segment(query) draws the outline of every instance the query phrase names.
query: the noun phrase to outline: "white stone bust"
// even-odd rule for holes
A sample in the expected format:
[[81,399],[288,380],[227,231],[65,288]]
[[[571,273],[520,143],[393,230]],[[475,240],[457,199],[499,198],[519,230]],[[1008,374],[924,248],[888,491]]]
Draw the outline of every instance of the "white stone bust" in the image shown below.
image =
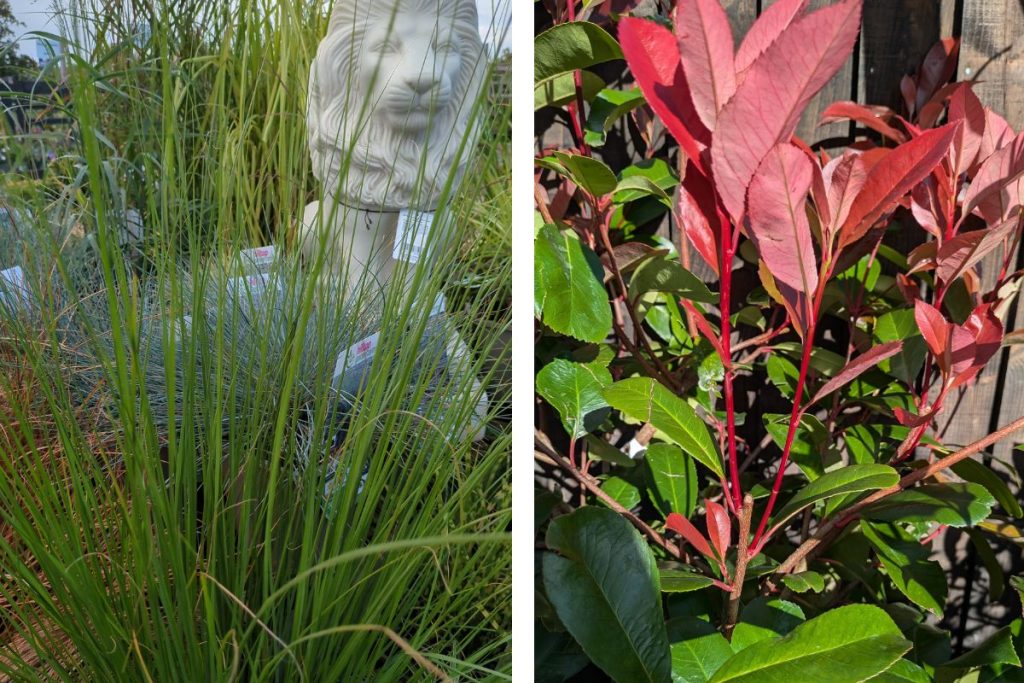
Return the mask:
[[312,168],[323,189],[323,200],[307,206],[302,227],[303,254],[308,260],[316,257],[326,228],[328,268],[354,285],[367,275],[382,284],[388,282],[394,264],[391,251],[399,211],[407,209],[433,211],[454,169],[483,79],[486,61],[478,26],[476,0],[337,0],[310,73],[307,121]]
[[[304,260],[310,264],[324,257],[325,270],[346,284],[349,297],[362,287],[381,288],[394,285],[396,228],[409,210],[433,212],[456,169],[457,159],[473,146],[473,135],[469,128],[486,69],[486,57],[479,31],[476,0],[336,0],[325,39],[321,42],[310,72],[307,114],[308,139],[313,171],[322,186],[322,200],[306,206],[299,237]],[[457,336],[449,344],[449,355],[456,359],[469,354]]]

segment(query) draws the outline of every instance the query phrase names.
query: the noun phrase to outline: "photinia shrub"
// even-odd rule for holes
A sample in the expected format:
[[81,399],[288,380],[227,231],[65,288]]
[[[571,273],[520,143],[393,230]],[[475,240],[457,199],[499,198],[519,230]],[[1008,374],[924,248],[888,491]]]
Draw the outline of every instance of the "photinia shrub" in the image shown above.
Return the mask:
[[[821,122],[854,121],[865,134],[843,149],[813,149],[794,134],[808,103],[852,55],[860,27],[861,0],[843,0],[810,12],[807,0],[779,0],[766,9],[737,46],[719,0],[678,0],[668,16],[630,16],[625,2],[547,3],[554,25],[536,37],[536,108],[566,126],[568,145],[541,138],[536,163],[535,307],[537,319],[536,521],[537,567],[537,680],[590,680],[601,672],[616,681],[1024,681],[1018,578],[1006,578],[992,551],[1019,534],[1020,503],[996,465],[976,456],[1024,426],[1024,416],[971,445],[945,443],[937,419],[949,417],[981,370],[1014,335],[1004,325],[1024,275],[1012,270],[1022,233],[1024,135],[980,102],[968,83],[952,82],[958,43],[942,40],[901,84],[903,111],[839,101],[826,108]],[[990,577],[989,599],[1012,607],[1016,617],[968,650],[952,640],[945,617],[951,579],[934,552],[939,538],[960,533],[976,547]],[[919,246],[904,255],[884,242],[890,234],[916,235]],[[674,241],[653,230],[667,213],[676,232]],[[613,133],[628,143],[607,152]]]

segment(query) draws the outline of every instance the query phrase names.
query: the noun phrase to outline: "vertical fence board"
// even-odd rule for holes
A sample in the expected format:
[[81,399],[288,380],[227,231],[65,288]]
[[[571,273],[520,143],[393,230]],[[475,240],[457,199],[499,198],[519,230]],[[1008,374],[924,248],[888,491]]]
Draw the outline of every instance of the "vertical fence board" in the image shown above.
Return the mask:
[[[839,144],[847,143],[852,127],[846,123],[840,123],[818,126],[821,114],[828,105],[839,100],[850,100],[855,90],[854,59],[852,55],[835,75],[811,101],[803,115],[795,134],[812,145],[820,143],[827,148],[838,144],[829,144],[828,140],[834,140]],[[829,5],[834,4],[833,0],[810,0],[807,11],[813,11]],[[774,4],[774,0],[762,0],[762,11]]]
[[[1018,131],[1024,124],[1024,8],[1018,0],[965,0],[963,10],[961,51],[958,69],[960,80],[977,79],[974,89],[983,103],[1004,116]],[[947,440],[952,443],[967,443],[987,434],[993,426],[1000,426],[1020,416],[1024,411],[1024,349],[1014,346],[1002,359],[1003,354],[994,359],[979,377],[977,385],[969,389],[946,434]],[[979,265],[984,284],[989,285],[994,281],[1002,262],[1002,253],[995,253]],[[1015,441],[1009,440],[994,446],[993,453],[997,459],[1009,460]],[[1024,306],[1017,305],[1017,320],[1005,320],[1007,331],[1024,325]]]
[[757,16],[757,0],[722,0],[722,5],[725,9],[729,17],[736,46],[738,46],[740,42]]

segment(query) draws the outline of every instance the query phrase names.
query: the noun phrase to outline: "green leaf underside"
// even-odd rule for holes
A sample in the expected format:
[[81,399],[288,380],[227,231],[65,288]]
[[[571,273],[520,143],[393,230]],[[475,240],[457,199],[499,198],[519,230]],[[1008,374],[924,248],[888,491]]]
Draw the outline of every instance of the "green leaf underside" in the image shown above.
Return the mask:
[[536,275],[535,301],[542,314],[543,322],[555,331],[584,341],[601,342],[611,329],[612,319],[611,310],[603,283],[603,270],[596,254],[574,237],[560,231],[554,225],[544,225],[539,232],[535,244]]
[[653,555],[647,544],[631,524],[618,514],[604,508],[589,506],[550,522],[546,538],[547,547],[560,554],[546,553],[543,558],[542,569],[546,592],[560,619],[593,662],[617,681],[646,681],[664,683],[670,679],[671,665],[669,646],[662,614],[658,572]]
[[534,43],[534,57],[535,81],[538,85],[548,79],[567,72],[622,58],[622,53],[616,41],[604,29],[590,22],[567,22],[553,27],[536,36]]
[[724,662],[732,656],[733,651],[725,637],[706,621],[690,618],[672,620],[668,622],[669,639],[671,643],[672,677],[673,683],[705,683]]
[[724,476],[721,459],[706,425],[689,405],[653,379],[639,377],[622,380],[604,389],[604,397],[612,407],[637,420],[649,422],[688,454],[706,466],[719,477]]
[[817,502],[838,495],[886,488],[896,485],[899,480],[899,475],[894,469],[886,465],[874,464],[855,464],[825,474],[812,482],[795,494],[791,500],[774,516],[773,524],[781,524],[804,508]]
[[734,629],[731,644],[734,651],[738,652],[760,641],[786,635],[806,620],[803,610],[800,606],[792,602],[776,598],[771,599],[760,597],[753,600],[743,607],[739,622]]
[[943,613],[948,591],[945,573],[937,563],[929,560],[931,553],[930,546],[924,546],[896,525],[866,522],[861,524],[861,531],[874,548],[886,571],[896,588],[914,603],[939,615]]
[[831,683],[860,683],[888,669],[910,649],[911,643],[904,638],[892,619],[877,607],[866,605],[849,605],[832,610],[798,626],[789,635],[758,642],[739,652],[722,665],[711,679],[711,683],[742,681],[746,683],[795,683],[799,681],[827,681]]
[[932,522],[955,527],[966,527],[973,526],[987,518],[996,499],[981,485],[972,483],[948,483],[944,484],[931,484],[909,489],[888,497],[872,505],[863,511],[863,517],[874,520],[909,523],[923,523]]
[[702,589],[712,585],[714,580],[696,573],[681,570],[663,569],[660,573],[661,591],[667,593],[683,593],[690,592]]
[[603,419],[600,414],[597,419],[588,420],[589,417],[609,407],[602,394],[603,387],[612,384],[612,376],[606,368],[598,364],[575,363],[562,359],[556,359],[543,368],[537,375],[535,385],[539,394],[558,411],[564,427],[571,437],[579,437],[592,432]]

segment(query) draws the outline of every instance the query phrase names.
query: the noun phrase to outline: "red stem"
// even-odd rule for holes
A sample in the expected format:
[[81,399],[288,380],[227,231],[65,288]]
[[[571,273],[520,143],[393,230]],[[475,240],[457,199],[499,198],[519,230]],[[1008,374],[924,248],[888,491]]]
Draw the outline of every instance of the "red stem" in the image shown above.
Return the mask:
[[733,250],[733,237],[730,233],[730,222],[720,215],[722,228],[721,243],[720,283],[721,336],[720,340],[723,356],[722,361],[725,369],[723,383],[723,392],[726,408],[726,422],[729,466],[734,510],[740,510],[742,505],[742,493],[740,485],[738,459],[736,451],[735,418],[735,408],[731,354],[731,324],[730,320],[731,300],[731,289]]

